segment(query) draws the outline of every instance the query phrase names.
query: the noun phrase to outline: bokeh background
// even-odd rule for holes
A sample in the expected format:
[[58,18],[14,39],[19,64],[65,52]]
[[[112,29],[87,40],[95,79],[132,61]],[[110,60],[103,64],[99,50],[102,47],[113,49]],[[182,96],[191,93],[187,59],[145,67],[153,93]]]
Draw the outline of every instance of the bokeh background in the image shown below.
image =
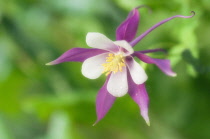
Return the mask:
[[[113,139],[210,139],[210,133],[210,33],[210,0],[164,0],[159,1],[149,0],[117,0],[0,0],[0,139]],[[150,105],[149,114],[151,121],[151,125],[149,128],[139,113],[139,108],[128,95],[118,99],[104,119],[95,126],[92,126],[96,119],[95,106],[95,99],[98,91],[105,81],[105,75],[95,80],[91,80],[82,76],[81,71],[81,63],[65,63],[53,66],[45,66],[45,63],[52,61],[69,49],[76,47],[88,48],[85,42],[85,37],[88,32],[99,32],[104,34],[115,41],[115,30],[120,23],[124,20],[131,9],[142,4],[151,6],[152,12],[145,8],[139,9],[141,16],[141,20],[138,35],[156,23],[164,19],[177,14],[186,15],[191,15],[190,11],[195,11],[197,15],[192,18],[188,19],[177,18],[163,25],[151,33],[136,46],[134,50],[141,50],[159,48],[163,48],[167,50],[168,54],[160,53],[149,54],[155,58],[167,58],[171,60],[174,72],[177,72],[178,77],[169,77],[164,74],[155,66],[142,64],[144,67],[149,78],[146,84],[148,93],[150,97]]]

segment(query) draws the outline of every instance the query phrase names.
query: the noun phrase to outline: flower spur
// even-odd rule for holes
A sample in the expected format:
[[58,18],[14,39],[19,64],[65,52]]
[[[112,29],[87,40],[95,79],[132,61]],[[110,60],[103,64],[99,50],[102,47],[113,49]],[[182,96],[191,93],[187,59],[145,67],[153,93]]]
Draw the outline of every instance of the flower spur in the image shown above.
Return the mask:
[[148,78],[144,70],[133,58],[136,57],[145,63],[154,64],[161,70],[166,74],[170,76],[177,76],[171,69],[170,65],[170,61],[166,59],[158,59],[152,58],[144,54],[153,52],[164,51],[163,49],[155,49],[140,51],[134,51],[132,47],[133,47],[153,30],[165,23],[175,18],[192,18],[195,14],[193,11],[191,16],[176,15],[161,21],[150,28],[139,36],[135,38],[137,31],[139,23],[139,16],[138,7],[132,10],[129,14],[125,21],[122,22],[116,31],[116,41],[112,41],[102,34],[93,32],[87,34],[86,38],[86,42],[88,46],[92,47],[91,49],[85,48],[73,48],[69,50],[63,54],[55,60],[46,65],[53,65],[58,64],[64,62],[83,62],[82,67],[82,74],[86,77],[90,79],[94,79],[98,78],[101,74],[105,74],[107,78],[104,84],[98,93],[96,100],[96,107],[97,119],[95,124],[103,118],[109,110],[117,97],[121,97],[128,93],[135,102],[139,105],[142,116],[148,125],[150,125],[148,114],[148,108],[149,98],[145,86],[145,82]]

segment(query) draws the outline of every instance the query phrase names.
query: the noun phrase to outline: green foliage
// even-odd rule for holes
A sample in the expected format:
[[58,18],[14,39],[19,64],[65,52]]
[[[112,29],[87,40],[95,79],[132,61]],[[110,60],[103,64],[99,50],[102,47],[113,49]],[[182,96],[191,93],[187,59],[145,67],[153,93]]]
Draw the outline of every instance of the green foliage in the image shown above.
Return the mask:
[[[210,49],[209,44],[210,28],[209,24],[210,20],[209,8],[210,2],[206,0],[195,1],[167,0],[156,1],[152,0],[143,0],[139,1],[135,0],[58,0],[0,0],[0,112],[0,139],[104,139],[113,139],[117,138],[124,139],[183,139],[188,138],[193,139],[204,138],[210,138],[210,108],[209,110],[210,100],[209,86],[210,78],[210,69],[209,56]],[[148,128],[139,113],[139,109],[128,95],[118,99],[106,117],[95,126],[92,125],[96,119],[95,108],[95,99],[98,91],[105,80],[105,75],[96,80],[90,80],[82,76],[81,71],[81,63],[65,63],[53,66],[45,66],[45,63],[49,62],[61,55],[65,51],[74,47],[88,47],[85,42],[85,37],[88,32],[101,32],[113,40],[115,39],[115,29],[126,17],[129,11],[133,8],[142,4],[150,6],[153,13],[149,13],[147,9],[140,9],[141,16],[141,20],[138,34],[142,33],[157,22],[176,14],[189,15],[193,9],[197,15],[190,19],[175,19],[153,31],[150,35],[145,38],[136,46],[135,50],[142,50],[156,48],[164,48],[168,50],[168,55],[158,53],[151,55],[153,57],[170,59],[174,70],[178,76],[174,78],[168,77],[162,73],[158,68],[153,65],[145,65],[149,79],[146,84],[150,99],[150,106],[149,113],[152,125]]]

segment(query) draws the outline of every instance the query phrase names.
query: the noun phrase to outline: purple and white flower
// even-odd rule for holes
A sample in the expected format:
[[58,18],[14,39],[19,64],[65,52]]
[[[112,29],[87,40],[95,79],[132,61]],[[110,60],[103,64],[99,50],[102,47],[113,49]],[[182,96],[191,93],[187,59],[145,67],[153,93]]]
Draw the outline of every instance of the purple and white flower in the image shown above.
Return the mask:
[[148,108],[149,98],[145,86],[145,82],[148,78],[143,68],[133,59],[136,57],[145,63],[154,64],[162,71],[166,74],[170,76],[176,76],[176,73],[172,71],[170,65],[170,61],[166,59],[158,59],[152,58],[144,54],[153,52],[164,51],[163,49],[156,49],[140,51],[134,51],[133,47],[153,30],[159,26],[165,23],[170,20],[178,17],[183,18],[189,18],[193,17],[195,13],[189,16],[176,15],[161,21],[153,26],[149,29],[139,36],[135,38],[139,23],[139,16],[138,7],[132,10],[129,14],[126,20],[117,28],[116,33],[116,41],[112,41],[104,35],[100,33],[91,32],[87,34],[86,38],[86,42],[88,46],[92,47],[91,49],[83,48],[73,48],[69,50],[63,54],[55,60],[46,65],[53,65],[58,64],[64,62],[83,62],[82,67],[82,74],[86,77],[90,79],[97,79],[100,75],[105,74],[107,78],[105,83],[99,91],[96,101],[96,105],[97,119],[95,123],[99,121],[104,117],[111,107],[117,97],[121,97],[128,93],[135,102],[139,105],[141,112],[142,117],[143,117],[148,125],[150,125],[148,114]]

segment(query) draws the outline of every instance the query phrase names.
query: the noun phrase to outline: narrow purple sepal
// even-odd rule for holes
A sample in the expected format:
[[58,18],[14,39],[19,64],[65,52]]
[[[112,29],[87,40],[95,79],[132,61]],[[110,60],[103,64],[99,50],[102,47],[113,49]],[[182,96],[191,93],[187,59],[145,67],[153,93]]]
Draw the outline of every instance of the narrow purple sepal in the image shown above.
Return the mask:
[[109,110],[113,104],[116,98],[117,97],[112,96],[107,90],[107,85],[109,78],[109,76],[108,76],[105,83],[99,91],[97,95],[96,102],[96,107],[97,119],[95,123],[93,125],[97,124],[106,114]]
[[175,18],[190,18],[194,16],[195,14],[195,12],[194,11],[190,12],[193,14],[190,16],[176,15],[168,18],[159,22],[150,28],[146,31],[136,38],[131,42],[130,43],[131,46],[134,46],[146,36],[152,31],[161,25]]
[[116,31],[116,40],[126,40],[128,42],[132,41],[136,35],[139,23],[139,13],[137,9],[138,8],[134,8],[129,14],[125,21],[122,22],[119,26]]
[[145,84],[142,84],[138,85],[134,83],[129,73],[128,80],[129,88],[128,92],[131,97],[138,105],[140,109],[142,117],[143,117],[146,122],[148,126],[150,126],[150,122],[148,114],[148,111],[149,99],[145,86]]
[[164,59],[158,59],[152,58],[146,55],[139,52],[135,52],[133,55],[137,57],[142,61],[149,64],[154,64],[159,67],[162,71],[163,72],[167,75],[172,76],[176,76],[176,73],[172,71],[170,63],[170,60]]
[[55,60],[46,64],[47,65],[53,65],[58,64],[64,62],[82,62],[88,58],[93,57],[93,56],[107,52],[107,51],[99,49],[95,49],[81,48],[73,48],[69,50],[64,53],[59,57]]

